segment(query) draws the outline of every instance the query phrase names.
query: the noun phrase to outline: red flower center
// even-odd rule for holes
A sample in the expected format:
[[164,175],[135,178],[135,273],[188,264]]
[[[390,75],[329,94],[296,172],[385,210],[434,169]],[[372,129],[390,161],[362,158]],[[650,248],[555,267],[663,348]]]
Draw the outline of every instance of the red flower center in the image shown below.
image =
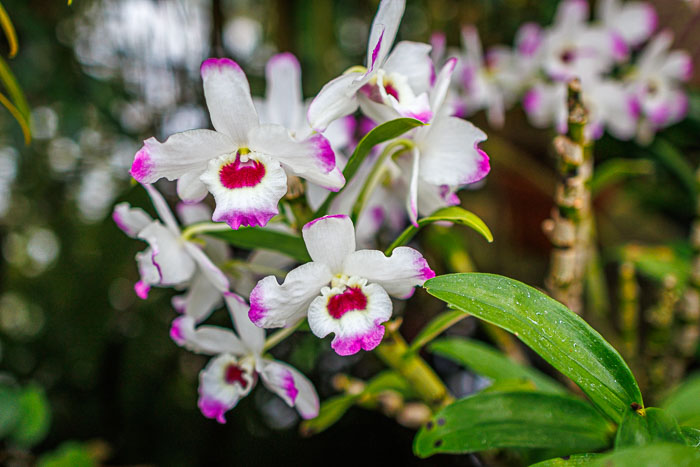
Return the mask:
[[226,369],[224,378],[227,384],[239,384],[243,390],[247,388],[248,382],[243,378],[244,372],[241,368],[234,364],[230,364]]
[[398,91],[390,82],[387,82],[384,87],[387,94],[391,95],[398,100],[399,100],[399,96]]
[[236,154],[236,160],[221,167],[219,171],[219,175],[222,185],[229,189],[233,189],[245,187],[252,187],[257,185],[265,175],[266,171],[265,166],[260,162],[256,160],[249,160],[242,163],[240,159],[240,154]]
[[360,287],[348,287],[343,293],[335,295],[329,299],[327,308],[330,315],[336,319],[340,319],[345,314],[350,311],[361,310],[365,310],[367,305],[367,299]]

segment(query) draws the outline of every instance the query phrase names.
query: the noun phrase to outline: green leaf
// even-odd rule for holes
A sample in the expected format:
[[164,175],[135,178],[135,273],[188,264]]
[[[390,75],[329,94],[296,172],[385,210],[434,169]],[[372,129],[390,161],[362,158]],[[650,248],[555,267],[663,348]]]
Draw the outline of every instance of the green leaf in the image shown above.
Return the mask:
[[408,357],[412,355],[447,329],[468,316],[468,315],[459,310],[449,310],[439,314],[430,321],[419,333],[412,341],[406,355]]
[[430,422],[419,431],[414,441],[414,453],[420,457],[427,457],[436,453],[465,453],[500,448],[554,448],[565,454],[598,450],[610,445],[610,425],[593,407],[582,401],[569,396],[531,392],[478,394],[458,401],[446,407],[433,416]]
[[666,410],[651,407],[644,410],[635,411],[630,409],[624,415],[616,436],[615,445],[616,449],[634,446],[638,446],[656,443],[671,442],[685,444],[686,440],[683,435],[675,419]]
[[4,438],[13,430],[19,418],[19,392],[17,388],[3,383],[0,387],[0,440]]
[[42,388],[36,385],[29,385],[21,391],[18,401],[19,411],[19,419],[11,435],[13,442],[23,447],[29,447],[41,441],[46,435],[49,429],[51,416],[49,404]]
[[684,426],[680,428],[682,434],[686,441],[686,444],[692,446],[696,448],[700,448],[700,429],[695,428],[691,427]]
[[635,159],[615,158],[605,162],[595,169],[595,172],[590,184],[591,195],[594,197],[606,188],[616,183],[623,181],[627,178],[634,176],[649,175],[654,172],[654,165],[651,161],[644,159]]
[[407,244],[423,226],[436,222],[445,221],[468,226],[480,234],[489,242],[493,242],[493,236],[487,225],[476,215],[460,207],[454,206],[439,209],[429,216],[422,218],[417,221],[418,227],[412,225],[406,228],[393,243],[389,246],[385,252],[386,255],[390,255],[393,250],[398,247]]
[[591,461],[601,456],[600,454],[592,453],[586,453],[582,454],[575,454],[570,456],[558,457],[533,464],[529,467],[564,467],[589,465]]
[[303,421],[300,426],[300,431],[303,436],[312,436],[325,430],[337,422],[355,402],[359,396],[344,394],[327,399],[321,404],[318,416],[313,419]]
[[517,281],[497,275],[477,273],[465,273],[440,276],[427,281],[424,286],[429,293],[453,306],[513,333],[554,367],[575,382],[598,407],[615,422],[619,422],[632,403],[642,404],[642,397],[638,386],[631,372],[618,352],[597,332],[581,318],[556,301],[539,291]]
[[532,368],[523,366],[511,360],[495,349],[479,341],[461,338],[446,338],[433,342],[429,347],[430,351],[463,365],[481,375],[489,378],[495,382],[515,379],[531,381],[535,384],[536,388],[543,392],[563,394],[567,392],[565,388],[551,378]]
[[222,239],[231,244],[238,247],[248,249],[254,249],[259,248],[278,252],[288,256],[302,263],[311,261],[302,238],[293,234],[257,227],[242,227],[237,230],[231,230],[211,232],[206,232],[206,235]]
[[681,425],[690,425],[696,428],[700,428],[700,373],[695,373],[691,375],[666,398],[661,405],[665,409],[678,420]]
[[695,467],[700,465],[700,451],[688,446],[677,444],[650,444],[652,445],[630,447],[612,452],[593,459],[589,466],[594,467]]
[[497,393],[521,391],[528,391],[532,392],[537,390],[535,383],[531,380],[523,378],[514,378],[510,379],[504,379],[494,382],[479,392],[484,393]]
[[83,444],[71,441],[62,444],[54,451],[43,455],[38,459],[37,467],[96,467],[98,464],[92,456],[89,450]]
[[391,370],[387,370],[380,373],[368,381],[362,395],[375,395],[388,390],[396,391],[406,398],[413,397],[415,394],[412,388],[406,380],[397,372]]
[[[397,137],[416,127],[424,125],[424,123],[418,120],[410,118],[400,118],[389,121],[377,126],[364,136],[358,144],[345,167],[343,174],[346,181],[346,188],[366,157],[374,146]],[[313,215],[314,219],[324,216],[327,213],[332,201],[340,192],[332,192],[326,199]]]

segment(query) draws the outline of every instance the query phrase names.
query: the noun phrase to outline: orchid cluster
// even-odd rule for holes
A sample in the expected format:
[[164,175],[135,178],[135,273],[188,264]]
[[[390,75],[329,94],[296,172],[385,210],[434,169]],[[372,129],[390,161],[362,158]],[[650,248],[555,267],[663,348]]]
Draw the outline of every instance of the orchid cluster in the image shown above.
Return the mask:
[[[487,135],[467,121],[454,116],[446,98],[457,64],[456,57],[435,64],[428,44],[405,41],[394,43],[405,6],[404,0],[382,0],[370,30],[366,66],[354,66],[327,84],[309,104],[302,101],[300,64],[290,52],[273,56],[266,65],[266,96],[253,98],[244,71],[228,58],[208,58],[201,67],[204,95],[214,130],[198,129],[175,134],[163,142],[150,137],[135,155],[130,174],[147,189],[160,219],[154,220],[142,210],[123,203],[115,207],[113,219],[128,236],[148,242],[148,247],[136,255],[140,277],[134,290],[144,300],[152,287],[171,287],[185,292],[172,300],[177,316],[169,332],[177,346],[213,357],[200,374],[199,406],[203,414],[224,424],[224,414],[253,389],[259,375],[264,385],[308,419],[318,415],[319,399],[310,381],[295,369],[268,356],[269,349],[306,320],[312,333],[321,338],[333,333],[332,347],[341,357],[375,349],[383,339],[386,322],[393,316],[392,298],[408,299],[417,287],[435,275],[420,252],[408,246],[395,246],[389,256],[373,248],[356,250],[356,245],[370,246],[382,225],[394,233],[410,222],[417,227],[419,217],[458,203],[457,190],[488,175],[490,158],[478,147]],[[255,276],[231,280],[224,271],[230,258],[227,245],[220,240],[195,234],[262,228],[301,238],[311,261],[290,270],[281,285],[274,275],[263,277],[250,291],[242,282],[259,279]],[[343,170],[361,136],[375,127],[399,119],[411,122],[411,127],[397,138],[382,141],[346,179]],[[186,228],[182,231],[175,217],[153,184],[162,178],[177,182],[178,214]],[[204,323],[222,304],[229,310],[233,330]],[[284,328],[266,340],[264,328]],[[204,200],[209,193],[213,196],[213,213]],[[306,199],[298,194],[303,179],[306,183]],[[277,262],[289,267],[289,260],[277,258]],[[233,290],[249,295],[248,302]]]
[[[602,0],[597,3],[594,20],[589,21],[589,5],[586,0],[564,0],[559,5],[552,25],[546,28],[527,22],[517,31],[514,47],[496,46],[484,53],[476,29],[468,25],[462,29],[463,46],[460,52],[460,65],[453,77],[451,104],[461,116],[468,116],[485,109],[489,122],[494,127],[503,126],[506,110],[520,101],[531,123],[540,128],[554,127],[560,133],[567,132],[566,83],[575,77],[580,80],[584,102],[589,112],[588,139],[599,139],[606,130],[617,139],[627,140],[635,138],[642,143],[650,142],[657,131],[682,120],[688,109],[688,99],[682,85],[692,76],[692,62],[689,54],[680,50],[671,50],[673,37],[670,31],[657,31],[657,15],[651,4],[644,2],[613,0]],[[432,41],[444,50],[444,38],[437,34]]]

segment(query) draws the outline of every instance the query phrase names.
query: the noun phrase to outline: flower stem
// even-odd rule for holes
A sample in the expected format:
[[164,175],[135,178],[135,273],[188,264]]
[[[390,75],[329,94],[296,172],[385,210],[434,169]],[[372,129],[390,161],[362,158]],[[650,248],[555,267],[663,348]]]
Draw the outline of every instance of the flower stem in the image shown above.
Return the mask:
[[415,352],[409,353],[409,347],[401,335],[389,324],[386,328],[387,334],[382,342],[375,350],[380,359],[400,374],[408,381],[419,396],[434,410],[444,407],[454,401],[444,384],[428,364]]
[[267,339],[264,345],[263,352],[265,352],[269,350],[278,344],[296,331],[304,321],[303,319],[294,324],[288,327],[282,329],[270,335]]
[[186,241],[197,235],[212,232],[227,231],[232,229],[228,224],[224,223],[203,222],[201,223],[194,224],[184,229],[181,235],[181,238]]

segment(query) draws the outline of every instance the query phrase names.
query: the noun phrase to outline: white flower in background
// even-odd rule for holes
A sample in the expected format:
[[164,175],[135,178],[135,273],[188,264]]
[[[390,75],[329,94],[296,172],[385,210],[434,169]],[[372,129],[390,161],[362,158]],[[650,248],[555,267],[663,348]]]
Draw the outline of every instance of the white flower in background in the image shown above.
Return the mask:
[[307,419],[317,417],[319,408],[318,396],[311,382],[301,373],[287,364],[263,357],[265,338],[265,332],[251,323],[248,317],[249,307],[241,297],[232,293],[226,293],[224,299],[236,332],[216,326],[206,325],[195,326],[196,322],[191,316],[182,316],[175,319],[172,324],[170,334],[177,344],[197,353],[215,356],[200,373],[199,395],[198,406],[205,417],[215,419],[220,423],[225,423],[225,413],[235,407],[240,399],[250,393],[257,381],[257,375],[261,378],[263,385],[283,399],[290,406],[294,406],[303,418]]
[[565,82],[583,75],[590,75],[602,73],[610,70],[616,61],[621,61],[627,57],[629,51],[626,43],[615,32],[603,27],[594,27],[588,24],[589,6],[585,0],[566,0],[559,3],[554,24],[546,31],[542,45],[542,63],[545,71],[552,80]]
[[688,108],[688,98],[680,83],[687,81],[691,78],[693,71],[692,59],[687,52],[679,50],[669,50],[673,41],[673,35],[668,31],[663,31],[655,36],[644,48],[631,75],[627,79],[629,88],[633,92],[637,102],[637,110],[643,117],[642,126],[640,130],[640,138],[649,141],[657,129],[663,128],[679,121],[686,115]]
[[302,234],[312,262],[304,264],[289,272],[281,286],[273,275],[262,279],[251,293],[249,317],[258,327],[273,328],[293,325],[308,315],[309,326],[315,335],[322,338],[331,333],[336,333],[331,346],[340,355],[352,355],[362,349],[371,351],[381,342],[385,330],[382,324],[391,318],[393,308],[390,295],[399,298],[408,298],[413,294],[414,288],[435,275],[419,252],[409,247],[398,247],[389,258],[377,250],[355,250],[355,234],[353,225],[349,217],[342,215],[331,215],[312,221],[304,226]]
[[216,202],[213,220],[226,222],[235,230],[242,225],[263,226],[278,213],[277,204],[287,190],[287,171],[336,191],[345,184],[342,174],[336,166],[335,155],[328,141],[322,135],[316,134],[302,141],[295,141],[284,126],[260,123],[250,93],[248,82],[241,68],[233,60],[212,58],[205,61],[201,67],[205,97],[215,131],[200,129],[174,134],[161,144],[154,137],[146,140],[142,149],[136,154],[131,170],[132,177],[147,184],[164,177],[170,180],[178,180],[178,194],[185,201],[195,202],[205,198],[207,190],[213,194]]
[[308,112],[308,119],[312,128],[321,132],[334,120],[352,113],[360,106],[366,115],[376,121],[387,120],[392,118],[375,118],[377,112],[387,112],[392,115],[415,118],[425,122],[432,118],[427,92],[430,86],[433,70],[430,57],[431,45],[406,41],[399,42],[390,54],[388,53],[395,39],[405,7],[405,0],[382,0],[372,25],[369,38],[366,63],[366,67],[354,67],[325,85],[310,105]]
[[174,301],[176,308],[198,321],[206,318],[215,307],[220,299],[221,295],[229,289],[229,282],[225,275],[209,258],[196,243],[183,240],[179,226],[165,200],[153,186],[144,186],[151,198],[160,220],[153,220],[146,212],[139,208],[133,208],[127,203],[121,203],[114,207],[113,219],[119,228],[132,238],[138,238],[147,242],[150,246],[136,255],[140,278],[134,288],[139,298],[146,299],[152,286],[173,287],[190,286],[187,295]]
[[599,0],[597,3],[596,13],[599,20],[603,23],[604,27],[612,31],[616,34],[630,47],[634,47],[646,41],[655,32],[658,22],[658,17],[652,5],[646,2],[637,2],[633,1],[624,3],[619,0]]

